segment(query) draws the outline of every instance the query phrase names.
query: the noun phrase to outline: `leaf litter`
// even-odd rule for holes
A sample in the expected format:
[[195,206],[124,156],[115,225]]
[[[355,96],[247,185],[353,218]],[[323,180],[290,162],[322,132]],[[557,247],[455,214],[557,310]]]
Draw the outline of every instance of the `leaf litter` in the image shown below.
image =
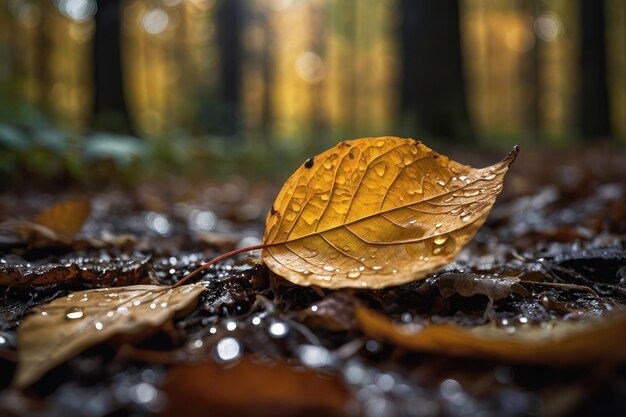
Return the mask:
[[[623,219],[599,224],[593,219],[615,210],[616,200],[600,200],[581,222],[596,227],[591,234],[565,234],[574,240],[537,239],[537,231],[548,230],[559,216],[554,215],[571,204],[583,204],[593,193],[583,193],[570,202],[559,186],[554,202],[538,210],[546,220],[536,224],[533,231],[519,232],[514,217],[506,215],[507,206],[524,197],[504,191],[503,202],[495,207],[502,214],[488,223],[452,264],[423,281],[377,290],[349,290],[331,291],[292,285],[275,276],[262,265],[251,268],[247,262],[228,260],[199,273],[202,284],[209,289],[199,297],[197,306],[188,314],[173,321],[178,342],[164,344],[159,334],[120,341],[114,349],[118,354],[103,363],[98,350],[89,349],[69,359],[63,367],[68,373],[51,372],[27,392],[22,406],[39,400],[50,413],[69,415],[150,414],[164,411],[166,398],[173,398],[165,382],[169,363],[191,364],[204,361],[213,362],[226,371],[245,357],[277,364],[283,361],[338,378],[350,393],[345,415],[442,415],[451,416],[481,413],[503,415],[563,415],[563,411],[577,415],[602,400],[603,408],[617,412],[624,378],[610,362],[599,367],[581,363],[566,371],[547,365],[526,365],[502,359],[457,359],[441,352],[419,354],[385,339],[362,333],[353,313],[363,306],[400,326],[428,323],[472,329],[490,325],[516,336],[527,328],[542,329],[556,323],[582,324],[610,316],[624,307],[623,256]],[[172,284],[215,254],[194,238],[193,218],[180,215],[197,209],[199,200],[181,196],[158,208],[129,193],[125,207],[111,203],[106,211],[95,211],[83,231],[112,230],[114,234],[131,233],[139,244],[130,249],[150,256],[148,260],[162,285]],[[205,210],[212,212],[231,237],[239,235],[239,246],[261,235],[260,218],[229,214],[230,204],[204,203]],[[8,290],[2,308],[19,305],[22,312],[71,293],[67,288],[51,285],[28,292]],[[15,352],[15,331],[23,314],[3,315],[0,349]],[[468,285],[459,293],[444,284],[447,274],[461,274]],[[22,416],[26,408],[16,407],[9,394],[0,396],[0,408]],[[510,278],[510,284],[521,285],[530,295],[514,286],[489,289],[494,277]],[[38,250],[19,248],[18,253],[30,261],[46,261]],[[14,368],[10,361],[0,360],[3,375],[13,376]],[[162,235],[154,227],[155,222],[169,221],[170,231]],[[525,180],[524,190],[545,185],[515,176],[517,184]],[[620,181],[625,177],[604,172],[602,180]],[[200,196],[203,190],[220,188],[214,185],[203,185],[191,194]],[[119,201],[120,192],[95,198]],[[309,321],[315,306],[323,319]],[[93,249],[86,255],[96,257],[104,253]],[[5,255],[13,253],[11,245],[2,247]],[[527,246],[518,244],[534,233]],[[125,346],[137,349],[130,356]],[[346,322],[342,327],[330,316]],[[594,288],[596,295],[579,287]],[[69,257],[75,248],[65,248]],[[128,255],[128,246],[118,250]]]

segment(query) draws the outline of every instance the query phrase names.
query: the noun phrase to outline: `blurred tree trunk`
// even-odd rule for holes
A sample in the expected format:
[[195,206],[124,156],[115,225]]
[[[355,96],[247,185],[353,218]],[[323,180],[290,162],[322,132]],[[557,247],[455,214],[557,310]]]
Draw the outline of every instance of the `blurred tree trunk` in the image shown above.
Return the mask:
[[274,70],[273,59],[274,35],[273,30],[270,24],[270,18],[266,15],[263,19],[264,35],[264,41],[261,59],[261,63],[263,82],[263,94],[261,120],[261,129],[266,139],[269,138],[272,132],[273,106],[273,99],[272,95],[273,89],[273,74]]
[[35,76],[37,83],[37,97],[39,108],[48,116],[52,116],[53,107],[50,102],[50,91],[53,86],[53,81],[51,71],[50,58],[53,46],[48,26],[49,22],[48,16],[55,11],[48,2],[40,2],[41,12],[41,18],[37,30],[37,64]]
[[[325,42],[328,36],[326,32],[325,19],[325,6],[318,2],[314,2],[309,6],[311,15],[310,28],[311,50],[315,53],[325,62]],[[323,91],[320,82],[315,82],[310,85],[311,91],[311,100],[309,117],[312,127],[312,137],[314,141],[319,140],[322,136],[326,127],[326,119],[323,98]]]
[[[542,131],[543,124],[541,114],[540,95],[542,90],[541,69],[541,61],[542,41],[539,37],[535,36],[535,41],[522,63],[523,66],[524,82],[526,89],[525,93],[527,97],[525,109],[526,123],[530,133],[535,139],[539,137]],[[533,23],[541,13],[541,4],[536,1],[526,1],[522,3],[522,10]]]
[[587,139],[609,138],[611,134],[610,112],[607,82],[607,63],[605,34],[606,30],[605,19],[605,0],[580,0],[581,32],[581,55],[580,60],[581,74],[580,115],[582,136]]
[[244,4],[242,0],[220,0],[217,5],[216,13],[217,31],[217,39],[219,47],[220,63],[219,100],[223,108],[223,118],[221,124],[221,133],[234,134],[239,130],[240,121],[241,87],[241,70],[242,58],[241,37],[243,26]]
[[459,3],[455,0],[435,0],[427,1],[401,0],[402,23],[401,28],[401,107],[403,115],[409,122],[409,128],[413,130],[418,137],[431,136],[457,141],[473,142],[474,138],[467,108],[461,49]]
[[126,103],[123,79],[123,71],[121,53],[121,30],[122,0],[97,0],[97,11],[95,17],[95,29],[93,45],[93,78],[94,92],[93,115],[91,124],[93,129],[129,134],[134,134],[133,128]]

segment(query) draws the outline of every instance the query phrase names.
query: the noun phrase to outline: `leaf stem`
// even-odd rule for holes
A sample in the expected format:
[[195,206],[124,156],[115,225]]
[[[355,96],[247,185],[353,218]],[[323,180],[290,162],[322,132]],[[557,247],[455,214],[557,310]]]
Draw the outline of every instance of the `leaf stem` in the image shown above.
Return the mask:
[[175,288],[181,286],[187,282],[197,274],[213,265],[222,260],[233,256],[242,253],[265,248],[268,245],[264,244],[259,244],[238,249],[231,251],[221,255],[202,265],[184,277],[179,281],[175,284],[170,287]]

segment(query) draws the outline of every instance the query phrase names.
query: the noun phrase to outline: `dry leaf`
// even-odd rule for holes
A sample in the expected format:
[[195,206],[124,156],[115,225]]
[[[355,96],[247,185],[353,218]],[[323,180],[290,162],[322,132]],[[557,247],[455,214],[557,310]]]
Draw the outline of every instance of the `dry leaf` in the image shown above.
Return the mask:
[[85,200],[75,200],[58,203],[46,209],[35,218],[36,223],[46,227],[54,232],[58,235],[66,238],[70,238],[80,231],[81,227],[90,214],[91,210],[89,201]]
[[98,257],[79,256],[62,258],[58,262],[42,261],[33,261],[29,262],[17,256],[9,256],[4,258],[4,262],[0,264],[0,285],[25,288],[45,286],[57,284],[77,284],[87,287],[100,287],[134,285],[149,278],[152,268],[147,257],[126,256],[110,259],[102,259]]
[[418,351],[470,358],[478,358],[515,363],[530,363],[548,365],[564,365],[584,363],[596,363],[600,361],[626,360],[626,350],[622,348],[626,342],[626,314],[622,313],[589,321],[559,321],[549,322],[550,326],[541,326],[529,325],[518,328],[514,334],[508,334],[503,328],[497,327],[492,323],[472,328],[467,328],[446,324],[432,324],[424,326],[394,323],[386,317],[365,308],[360,308],[356,310],[357,319],[364,332],[371,336],[387,340],[399,346]]
[[16,374],[13,385],[19,388],[23,388],[33,383],[49,370],[91,346],[104,341],[117,334],[135,334],[160,326],[172,318],[175,314],[188,308],[205,289],[196,285],[174,288],[145,285],[100,289],[76,292],[34,309],[18,329],[17,339],[19,358]]
[[449,298],[454,294],[458,294],[464,297],[471,297],[475,295],[484,295],[491,301],[504,299],[513,293],[523,296],[529,296],[530,292],[520,285],[520,279],[515,277],[489,276],[482,276],[470,273],[452,272],[447,272],[440,275],[433,280],[432,285],[436,286],[441,296],[445,298]]
[[329,288],[354,287],[380,288],[420,279],[451,261],[484,222],[502,187],[503,178],[518,152],[517,147],[501,162],[483,169],[476,169],[457,163],[433,151],[418,141],[391,137],[382,137],[346,141],[306,162],[285,183],[267,217],[262,258],[274,273],[300,285],[316,285]]
[[28,242],[31,247],[36,247],[52,245],[69,245],[72,241],[73,236],[80,231],[84,222],[89,218],[91,210],[89,201],[80,199],[68,201],[55,204],[49,207],[42,212],[32,221],[25,221],[21,220],[13,221],[7,221],[0,224],[0,227],[4,228],[20,235]]
[[254,361],[249,357],[244,357],[236,366],[226,366],[211,362],[177,366],[170,370],[165,388],[168,398],[168,407],[164,414],[168,416],[204,416],[208,414],[215,417],[222,416],[330,416],[345,415],[345,405],[349,397],[348,392],[336,378],[322,377],[312,371],[295,369],[287,363],[262,364]]

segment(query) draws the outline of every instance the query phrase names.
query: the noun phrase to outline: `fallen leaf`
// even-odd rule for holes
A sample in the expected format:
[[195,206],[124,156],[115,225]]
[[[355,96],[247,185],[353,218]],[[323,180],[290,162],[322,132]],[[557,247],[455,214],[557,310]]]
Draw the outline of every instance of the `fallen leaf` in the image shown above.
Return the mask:
[[78,200],[68,201],[55,204],[49,207],[37,216],[34,221],[38,224],[48,228],[58,235],[69,239],[79,232],[84,222],[90,216],[91,210],[89,201],[82,199]]
[[40,262],[28,261],[16,256],[6,256],[0,266],[0,284],[12,287],[36,287],[57,284],[75,283],[86,286],[97,287],[133,285],[148,277],[151,270],[151,266],[146,257],[126,256],[110,259],[104,259],[97,257],[80,256],[63,258],[55,262],[46,261]]
[[205,289],[196,285],[173,288],[147,285],[127,286],[129,287],[99,289],[76,292],[36,308],[24,321],[18,329],[17,339],[19,359],[13,386],[23,388],[32,384],[48,371],[73,356],[96,344],[104,341],[117,334],[135,334],[160,326],[172,318],[175,314],[188,308]]
[[73,236],[79,232],[83,224],[90,216],[91,210],[89,201],[82,199],[67,201],[55,204],[49,207],[35,217],[33,221],[18,220],[16,221],[5,221],[0,226],[20,236],[28,242],[29,246],[34,247],[62,245],[68,245],[72,242]]
[[464,297],[471,297],[475,295],[484,295],[491,301],[501,300],[513,293],[523,296],[529,296],[530,292],[520,285],[520,279],[513,277],[500,277],[482,276],[470,273],[452,272],[446,272],[433,279],[432,285],[436,286],[441,296],[445,298],[449,298],[454,294],[458,294]]
[[170,369],[164,389],[168,396],[168,406],[164,413],[165,416],[206,416],[208,409],[211,416],[319,416],[339,416],[346,415],[345,408],[349,395],[345,387],[335,378],[323,377],[309,370],[299,370],[284,362],[269,364],[255,362],[252,358],[246,356],[234,366],[226,366],[213,362],[176,366]]
[[348,331],[357,329],[354,313],[356,306],[361,304],[360,300],[350,290],[334,291],[307,308],[298,312],[297,317],[299,321],[304,323],[309,327],[326,329],[333,331]]
[[447,324],[438,324],[420,325],[395,323],[383,315],[364,308],[358,308],[356,312],[357,320],[365,333],[375,338],[384,339],[404,348],[423,352],[470,358],[477,358],[514,363],[528,363],[550,365],[589,364],[604,361],[626,360],[626,350],[621,348],[626,344],[626,314],[621,312],[612,316],[585,321],[551,321],[548,326],[527,325],[517,328],[514,334],[508,334],[506,330],[492,323],[471,328]]
[[475,169],[448,159],[415,140],[390,137],[381,137],[346,141],[306,162],[285,183],[267,217],[262,258],[273,272],[299,285],[315,285],[328,288],[356,287],[381,288],[420,279],[451,261],[485,221],[503,185],[504,176],[518,154],[517,147],[501,162],[483,169]]

